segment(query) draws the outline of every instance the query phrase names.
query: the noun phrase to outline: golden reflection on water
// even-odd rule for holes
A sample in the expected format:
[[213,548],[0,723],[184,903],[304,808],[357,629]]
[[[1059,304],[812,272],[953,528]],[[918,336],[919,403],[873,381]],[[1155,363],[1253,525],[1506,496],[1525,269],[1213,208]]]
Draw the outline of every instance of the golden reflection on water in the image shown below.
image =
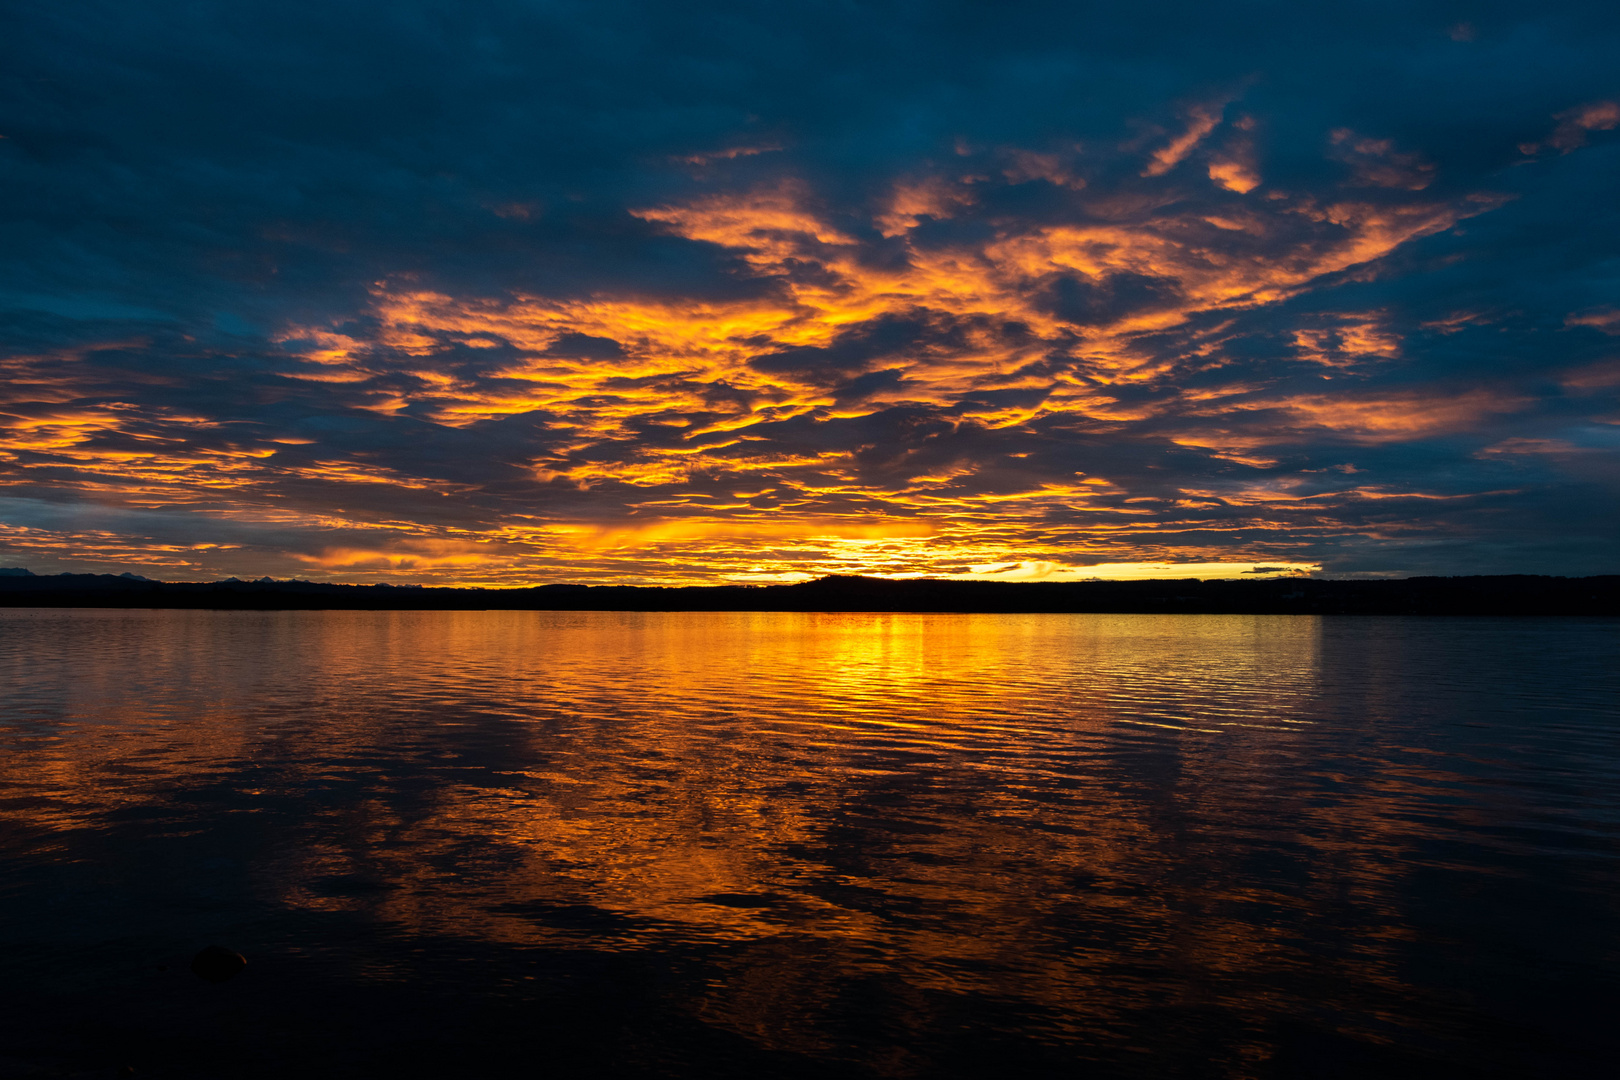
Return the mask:
[[472,940],[513,949],[701,952],[704,972],[677,1007],[759,1045],[818,1058],[839,1053],[833,1018],[862,981],[881,982],[893,1028],[882,1071],[923,1070],[917,1045],[945,999],[996,1002],[1013,1010],[1021,1037],[1098,1045],[1140,1039],[1140,1017],[1155,1010],[1216,1011],[1243,1036],[1227,1040],[1232,1076],[1267,1059],[1276,1015],[1331,1008],[1339,1035],[1386,1042],[1437,993],[1403,976],[1403,951],[1414,940],[1410,875],[1437,862],[1431,847],[1493,817],[1492,802],[1457,797],[1471,783],[1459,761],[1408,739],[1399,714],[1411,697],[1386,681],[1401,643],[1359,630],[1328,664],[1318,618],[849,614],[9,612],[0,617],[0,662],[14,679],[0,777],[11,810],[7,849],[26,861],[107,858],[115,841],[155,848],[228,833],[239,861],[240,903],[275,913],[360,916],[411,937]]

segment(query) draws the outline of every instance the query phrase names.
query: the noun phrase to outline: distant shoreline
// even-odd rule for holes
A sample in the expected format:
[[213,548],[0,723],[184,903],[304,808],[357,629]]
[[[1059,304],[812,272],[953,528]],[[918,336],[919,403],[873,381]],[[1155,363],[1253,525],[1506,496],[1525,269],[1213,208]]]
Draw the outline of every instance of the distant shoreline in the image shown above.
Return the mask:
[[1448,615],[1620,615],[1620,575],[1572,578],[1523,575],[1357,580],[1283,578],[1256,580],[1173,580],[1009,583],[926,579],[894,580],[854,577],[829,577],[798,584],[754,586],[731,585],[678,587],[562,584],[510,589],[353,585],[295,581],[156,582],[132,577],[86,575],[0,576],[0,607],[82,607],[243,610],[511,610],[1096,613]]

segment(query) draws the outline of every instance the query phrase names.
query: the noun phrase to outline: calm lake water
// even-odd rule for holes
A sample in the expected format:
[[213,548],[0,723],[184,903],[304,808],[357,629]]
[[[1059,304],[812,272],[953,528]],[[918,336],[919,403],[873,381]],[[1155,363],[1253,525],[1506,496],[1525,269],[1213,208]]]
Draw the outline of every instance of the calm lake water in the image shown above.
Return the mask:
[[[450,613],[65,611],[0,611],[0,1075],[254,1076],[1135,1077],[1588,1077],[1610,1073],[1620,1041],[1620,621],[1180,616],[457,612]],[[246,954],[247,971],[219,986],[190,974],[191,954],[214,942]]]

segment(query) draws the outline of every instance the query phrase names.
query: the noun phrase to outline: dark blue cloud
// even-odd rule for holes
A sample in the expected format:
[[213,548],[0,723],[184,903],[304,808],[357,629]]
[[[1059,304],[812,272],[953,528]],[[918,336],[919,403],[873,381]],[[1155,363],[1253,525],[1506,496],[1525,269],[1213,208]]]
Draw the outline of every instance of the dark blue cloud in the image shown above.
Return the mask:
[[0,361],[8,374],[0,400],[0,561],[74,570],[136,560],[169,572],[423,574],[491,580],[771,573],[770,564],[918,571],[1023,557],[1075,565],[1137,559],[1295,560],[1347,571],[1614,571],[1620,376],[1620,129],[1602,109],[1620,99],[1620,12],[1611,4],[1114,5],[1014,4],[107,3],[11,5],[0,47]]

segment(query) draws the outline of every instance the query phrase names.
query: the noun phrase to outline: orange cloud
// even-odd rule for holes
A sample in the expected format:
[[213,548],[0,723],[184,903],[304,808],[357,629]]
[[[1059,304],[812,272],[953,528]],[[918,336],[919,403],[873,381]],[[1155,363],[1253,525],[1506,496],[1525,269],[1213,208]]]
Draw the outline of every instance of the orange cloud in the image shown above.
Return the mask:
[[1577,446],[1565,440],[1552,439],[1511,438],[1482,449],[1476,453],[1475,457],[1524,456],[1558,456],[1594,452]]
[[1354,185],[1418,191],[1427,187],[1433,180],[1436,167],[1415,153],[1397,151],[1392,140],[1362,137],[1346,127],[1332,131],[1330,137],[1333,156],[1351,166]]
[[682,163],[696,165],[706,165],[716,161],[729,160],[780,151],[784,148],[780,144],[770,143],[757,146],[736,146],[720,150],[677,157],[676,160]]
[[1483,388],[1450,394],[1428,388],[1399,394],[1354,397],[1324,395],[1293,397],[1277,404],[1303,421],[1363,442],[1374,443],[1423,438],[1477,429],[1491,416],[1515,412],[1531,403],[1529,398]]
[[327,570],[366,569],[392,571],[429,571],[449,569],[463,571],[492,561],[487,553],[474,542],[421,539],[403,539],[385,548],[375,549],[336,546],[326,548],[316,554],[295,556],[301,563]]
[[713,196],[682,206],[668,206],[631,211],[638,218],[669,224],[683,236],[757,253],[753,258],[768,260],[772,256],[783,257],[796,251],[804,238],[831,245],[852,245],[855,240],[823,223],[801,206],[808,193],[799,185],[786,181],[774,189],[757,191],[743,197]]
[[590,548],[636,548],[698,540],[734,543],[763,540],[814,543],[830,541],[866,541],[933,536],[939,529],[930,521],[911,519],[804,517],[775,514],[761,517],[667,518],[644,523],[560,525],[550,531],[568,545]]
[[1336,317],[1333,325],[1327,328],[1303,328],[1294,331],[1293,337],[1301,357],[1329,367],[1349,367],[1371,360],[1381,360],[1399,357],[1401,349],[1401,339],[1384,327],[1382,312],[1345,313]]
[[1564,321],[1566,326],[1584,326],[1596,329],[1605,334],[1620,335],[1620,308],[1605,306],[1590,309],[1567,316]]
[[924,216],[939,219],[949,218],[962,208],[971,205],[974,200],[973,192],[964,185],[950,182],[940,177],[931,177],[918,180],[904,181],[895,185],[887,207],[876,219],[884,238],[898,236],[917,228]]
[[1219,104],[1193,106],[1186,111],[1187,129],[1152,154],[1150,163],[1141,171],[1143,177],[1155,177],[1167,173],[1177,165],[1219,124],[1221,109],[1225,106],[1223,102]]
[[1590,132],[1612,130],[1620,123],[1620,102],[1597,100],[1554,115],[1558,124],[1542,143],[1529,142],[1520,145],[1521,152],[1532,156],[1550,148],[1566,154],[1585,145]]
[[1592,391],[1620,385],[1620,358],[1601,361],[1575,369],[1565,374],[1560,381],[1564,387],[1576,390]]

